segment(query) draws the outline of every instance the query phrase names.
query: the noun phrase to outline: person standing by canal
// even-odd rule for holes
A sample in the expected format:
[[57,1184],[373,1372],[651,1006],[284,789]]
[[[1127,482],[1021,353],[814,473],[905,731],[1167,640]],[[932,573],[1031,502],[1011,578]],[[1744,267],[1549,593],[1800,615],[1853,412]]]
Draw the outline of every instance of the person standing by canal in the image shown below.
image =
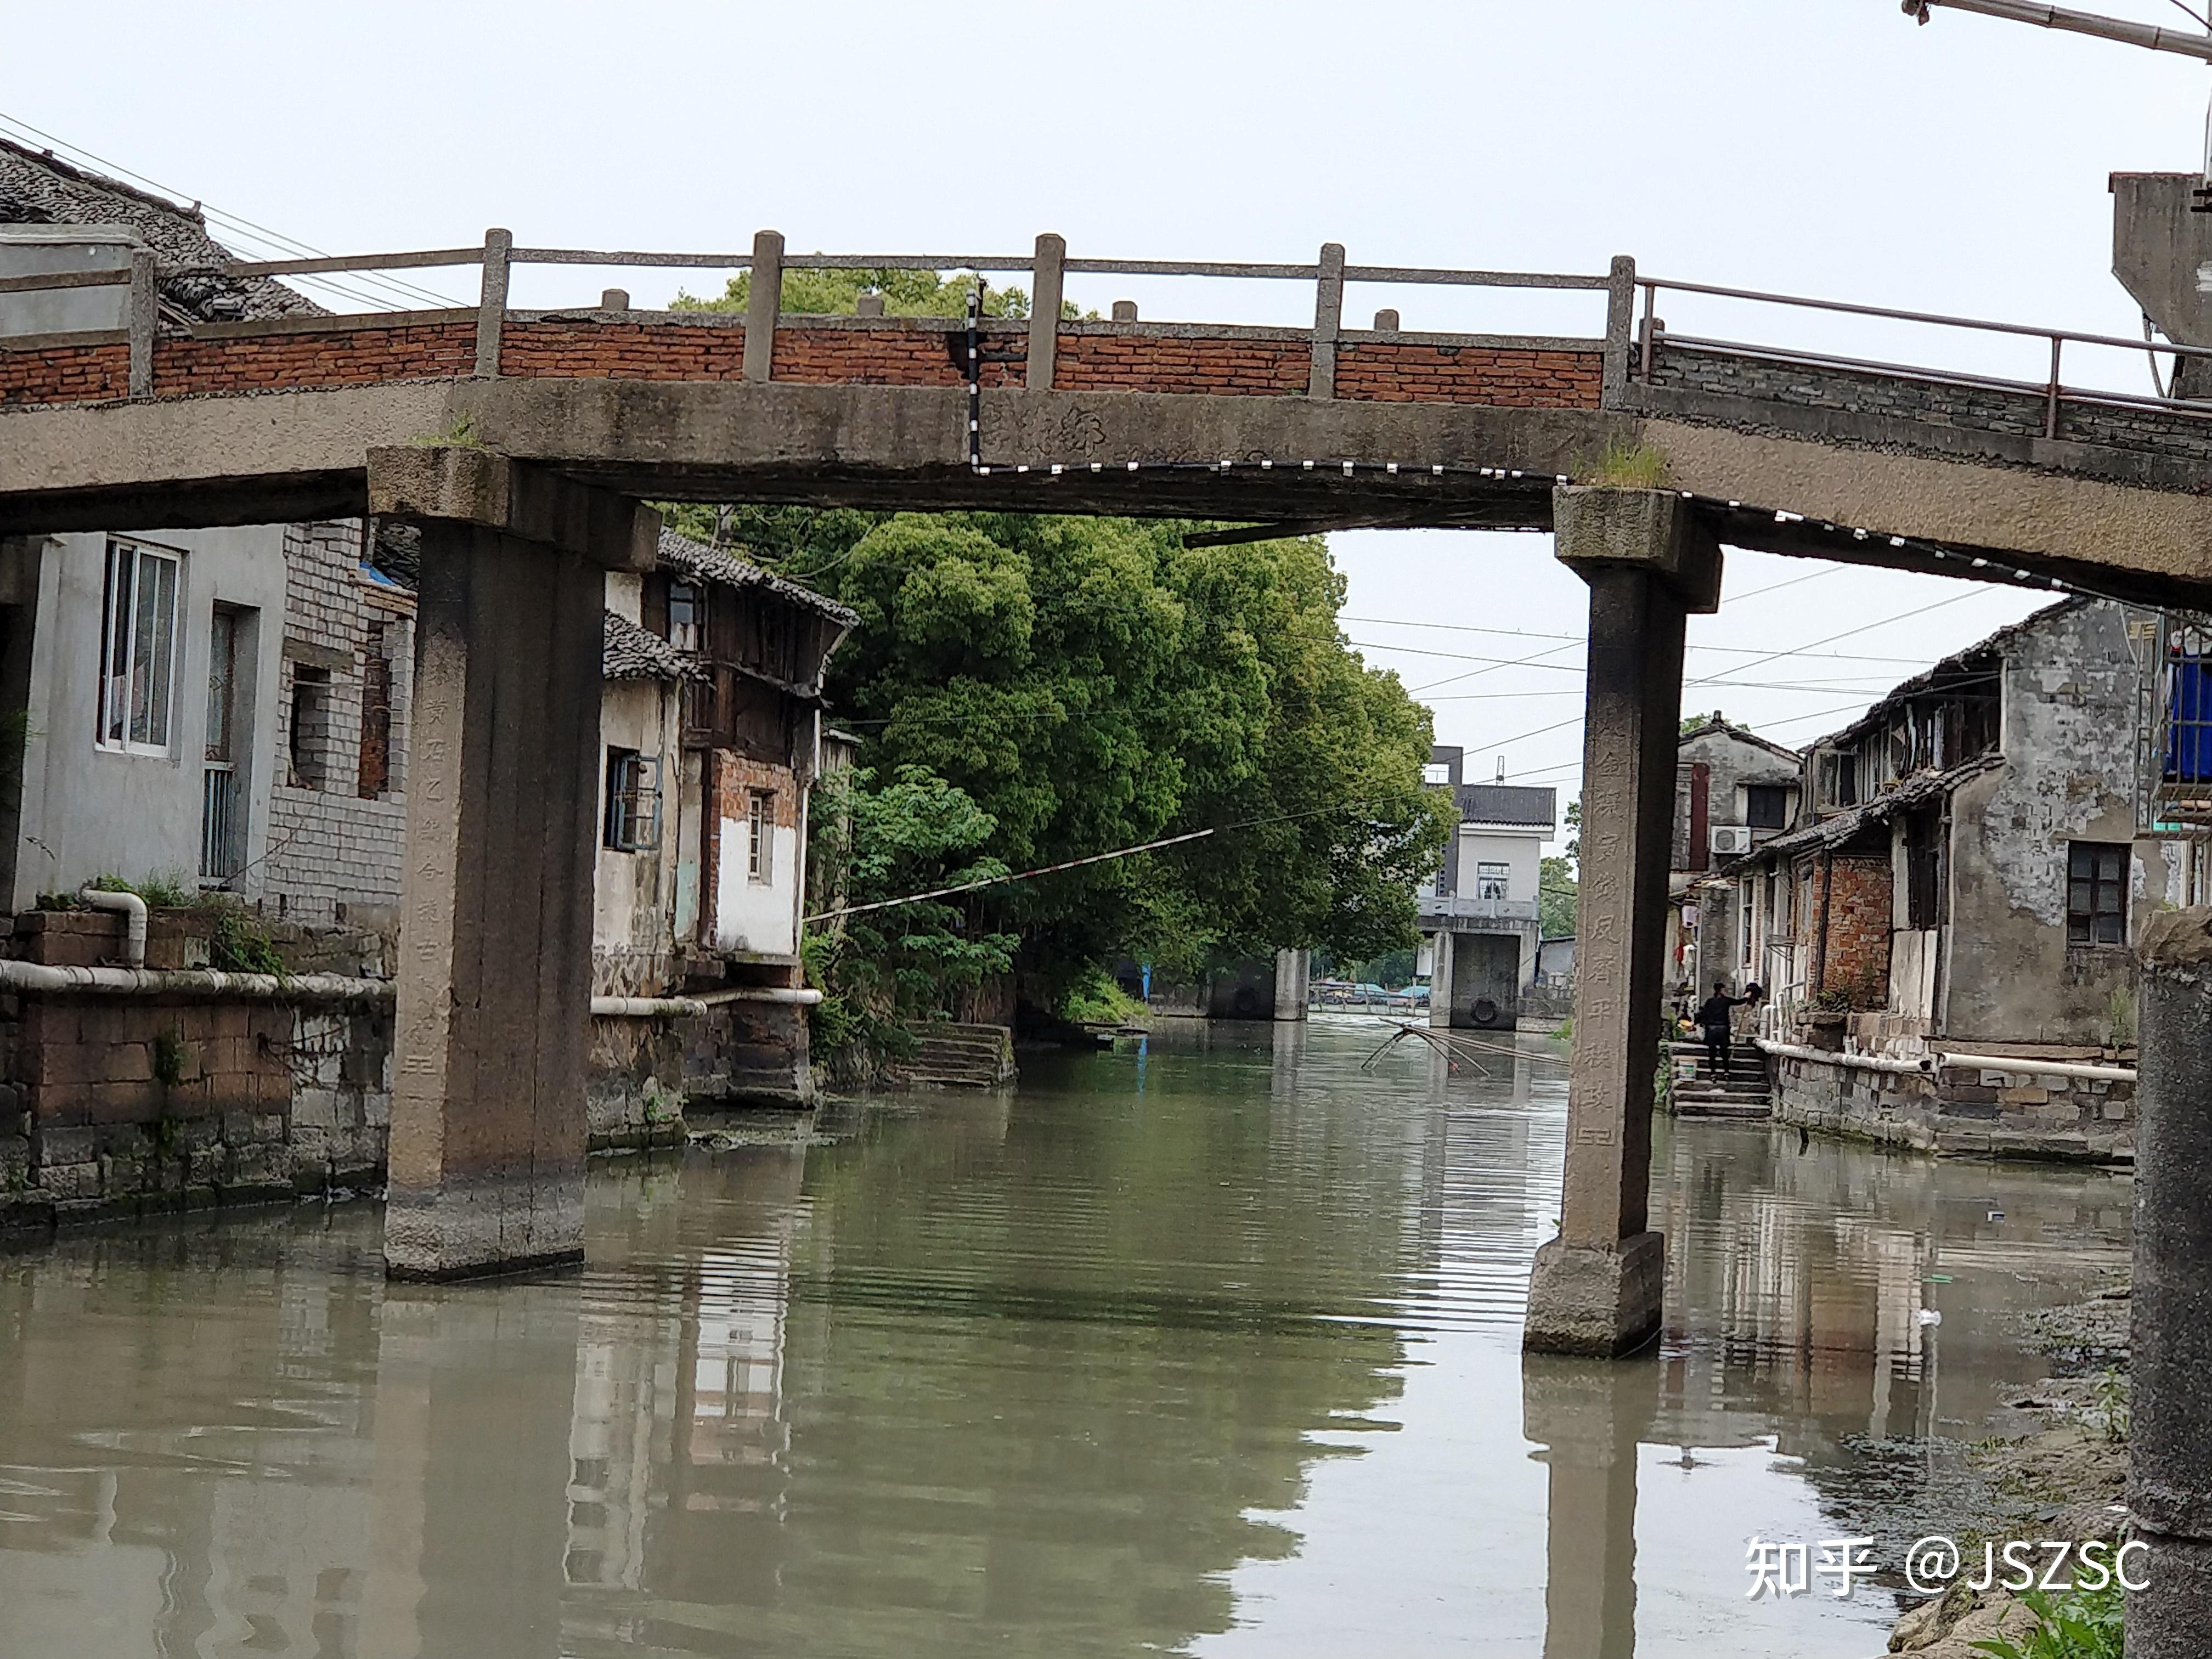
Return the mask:
[[1704,1036],[1710,1073],[1717,1080],[1727,1077],[1731,1067],[1731,1019],[1735,1007],[1755,1005],[1764,998],[1764,988],[1756,983],[1747,986],[1744,997],[1729,997],[1724,981],[1716,981],[1713,995],[1699,1006],[1694,1018]]

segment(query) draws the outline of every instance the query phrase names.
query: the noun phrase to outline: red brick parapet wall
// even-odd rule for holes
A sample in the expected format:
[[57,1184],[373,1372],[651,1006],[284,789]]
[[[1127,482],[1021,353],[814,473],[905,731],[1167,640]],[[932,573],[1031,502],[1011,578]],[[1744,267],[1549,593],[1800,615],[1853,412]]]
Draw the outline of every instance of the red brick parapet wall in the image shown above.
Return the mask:
[[[156,398],[469,377],[475,370],[477,319],[472,310],[214,325],[155,343],[152,384]],[[1302,331],[1156,324],[1069,324],[1058,333],[1054,389],[1070,392],[1131,392],[1190,395],[1304,396],[1311,371],[1310,338]],[[1347,338],[1338,345],[1335,394],[1339,399],[1594,409],[1600,404],[1601,344],[1445,337]],[[509,314],[501,338],[501,377],[718,381],[742,379],[744,329],[737,320],[688,320],[679,313]],[[771,377],[784,383],[956,387],[963,384],[964,330],[939,319],[792,319],[777,327]],[[106,402],[127,394],[128,344],[107,334],[92,342],[0,343],[0,408]],[[1025,384],[1026,325],[999,323],[987,329],[981,380],[991,388]]]

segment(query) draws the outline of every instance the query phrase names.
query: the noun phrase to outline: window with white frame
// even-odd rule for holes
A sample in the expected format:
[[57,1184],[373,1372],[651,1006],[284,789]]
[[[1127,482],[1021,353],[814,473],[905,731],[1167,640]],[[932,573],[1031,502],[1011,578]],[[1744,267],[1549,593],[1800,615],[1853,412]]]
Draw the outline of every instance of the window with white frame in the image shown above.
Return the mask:
[[1478,862],[1476,868],[1476,896],[1479,899],[1503,901],[1509,897],[1510,881],[1510,866],[1502,862]]
[[103,747],[131,752],[165,753],[170,746],[181,560],[178,554],[116,537],[106,545],[102,618],[97,743]]
[[756,791],[750,799],[748,869],[750,879],[757,883],[770,883],[773,878],[773,840],[775,796],[771,793]]

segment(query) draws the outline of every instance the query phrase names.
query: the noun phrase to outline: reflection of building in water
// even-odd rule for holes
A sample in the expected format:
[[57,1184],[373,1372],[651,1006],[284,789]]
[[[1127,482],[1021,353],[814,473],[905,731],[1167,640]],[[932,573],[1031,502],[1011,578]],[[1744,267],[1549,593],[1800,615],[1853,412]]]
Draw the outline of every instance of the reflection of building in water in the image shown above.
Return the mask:
[[[805,1152],[792,1147],[718,1159],[690,1158],[678,1178],[642,1168],[593,1185],[593,1236],[617,1236],[615,1270],[633,1285],[629,1296],[586,1297],[576,1359],[564,1577],[572,1590],[644,1591],[679,1575],[653,1547],[670,1529],[666,1514],[752,1516],[775,1524],[783,1509],[787,1443],[782,1376],[787,1286]],[[732,1553],[726,1569],[739,1578],[773,1569],[774,1553],[756,1536]],[[570,1607],[571,1631],[588,1632],[598,1626],[588,1601]],[[680,1273],[680,1284],[639,1296],[635,1280]],[[680,1236],[697,1227],[715,1242],[696,1244]]]

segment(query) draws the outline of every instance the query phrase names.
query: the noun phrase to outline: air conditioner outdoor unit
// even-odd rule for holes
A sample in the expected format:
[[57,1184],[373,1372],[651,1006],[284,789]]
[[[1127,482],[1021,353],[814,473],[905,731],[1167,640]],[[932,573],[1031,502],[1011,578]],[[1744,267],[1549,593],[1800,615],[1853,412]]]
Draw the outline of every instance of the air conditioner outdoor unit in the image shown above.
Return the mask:
[[1749,828],[1742,826],[1713,826],[1711,830],[1711,849],[1715,855],[1733,856],[1747,854],[1752,849],[1752,832]]

